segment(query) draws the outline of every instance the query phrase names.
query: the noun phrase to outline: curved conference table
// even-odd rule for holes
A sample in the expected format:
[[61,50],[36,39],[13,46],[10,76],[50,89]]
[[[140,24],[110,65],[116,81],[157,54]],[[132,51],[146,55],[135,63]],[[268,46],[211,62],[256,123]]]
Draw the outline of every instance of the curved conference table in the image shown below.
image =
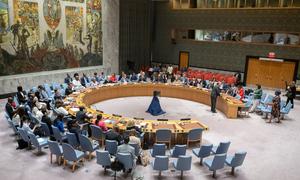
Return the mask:
[[[92,105],[102,101],[121,97],[144,96],[152,96],[154,91],[160,91],[162,97],[169,97],[183,99],[193,101],[204,104],[210,105],[210,91],[188,86],[169,84],[139,83],[134,83],[132,84],[107,84],[94,88],[86,88],[80,92],[76,92],[70,95],[65,99],[66,107],[71,115],[75,115],[79,106],[84,106],[91,115],[95,118],[97,114],[102,114],[102,115],[106,124],[110,129],[113,125],[117,124],[121,130],[125,130],[127,122],[130,120],[135,120],[136,124],[142,127],[142,130],[147,133],[155,133],[157,129],[167,128],[171,130],[173,134],[187,134],[191,129],[198,128],[209,129],[206,125],[197,120],[184,119],[180,120],[168,120],[164,119],[158,120],[145,120],[136,118],[124,117],[113,114],[107,114],[101,111],[91,108]],[[237,118],[238,108],[245,106],[242,102],[230,96],[223,94],[217,99],[217,109],[224,113],[229,118]]]

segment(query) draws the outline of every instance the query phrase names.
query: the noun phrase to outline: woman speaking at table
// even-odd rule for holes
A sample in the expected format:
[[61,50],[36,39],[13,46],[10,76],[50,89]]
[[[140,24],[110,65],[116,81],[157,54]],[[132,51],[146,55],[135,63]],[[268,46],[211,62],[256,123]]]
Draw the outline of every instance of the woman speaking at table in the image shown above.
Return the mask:
[[167,112],[163,111],[160,105],[160,103],[158,97],[160,94],[160,92],[158,91],[154,91],[153,94],[153,98],[149,107],[147,111],[145,112],[147,112],[154,116],[162,115],[163,114]]

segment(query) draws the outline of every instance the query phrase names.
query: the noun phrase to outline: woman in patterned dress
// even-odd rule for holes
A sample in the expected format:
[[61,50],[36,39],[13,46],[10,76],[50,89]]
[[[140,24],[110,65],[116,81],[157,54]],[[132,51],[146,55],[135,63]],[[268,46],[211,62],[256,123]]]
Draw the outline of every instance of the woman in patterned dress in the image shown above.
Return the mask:
[[269,123],[271,123],[273,117],[274,118],[278,118],[277,124],[278,123],[280,123],[280,106],[281,100],[280,96],[281,92],[278,90],[276,90],[275,93],[275,97],[273,99],[271,104],[269,105],[272,105],[272,109],[270,118],[268,122]]

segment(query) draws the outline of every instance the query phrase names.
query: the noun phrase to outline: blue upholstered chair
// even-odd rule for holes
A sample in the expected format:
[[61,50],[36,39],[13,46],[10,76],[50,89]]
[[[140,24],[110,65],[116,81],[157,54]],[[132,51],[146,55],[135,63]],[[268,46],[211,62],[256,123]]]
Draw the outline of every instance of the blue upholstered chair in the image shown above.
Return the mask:
[[48,145],[48,141],[47,138],[37,138],[33,133],[29,132],[28,133],[28,134],[30,141],[34,147],[35,146],[37,149],[38,147],[38,153],[42,152],[41,151],[41,148]]
[[40,123],[32,114],[30,111],[27,111],[28,116],[31,121],[31,122],[36,123],[34,124]]
[[287,105],[280,110],[282,120],[283,118],[284,120],[284,115],[287,115],[290,111],[292,107],[292,105],[293,104],[289,103]]
[[61,143],[66,140],[67,140],[67,139],[66,135],[62,135],[58,128],[52,125],[53,135],[56,140]]
[[9,125],[13,130],[14,131],[14,135],[18,135],[19,133],[16,126],[15,125],[10,119],[7,120]]
[[100,143],[102,147],[103,146],[105,138],[105,136],[101,128],[97,126],[93,125],[90,125],[91,131],[91,138],[98,141],[100,146]]
[[211,152],[214,154],[224,154],[224,153],[226,154],[228,150],[230,145],[230,141],[226,142],[219,142],[221,143],[217,146],[215,146],[213,147]]
[[263,118],[267,119],[268,118],[268,114],[270,114],[272,110],[272,106],[270,105],[266,105],[260,108],[260,109],[263,114],[265,114],[265,117]]
[[99,148],[99,144],[92,144],[92,142],[88,139],[89,138],[83,135],[79,135],[79,140],[81,148],[82,151],[85,152],[89,152],[89,160],[91,160],[92,156],[92,154],[95,150]]
[[186,150],[187,146],[185,145],[175,145],[175,146],[174,148],[170,150],[171,157],[173,157],[177,158],[182,155],[186,155]]
[[42,86],[44,86],[46,92],[49,97],[49,98],[53,96],[53,93],[49,85],[50,84],[46,84],[46,83]]
[[26,131],[22,128],[17,128],[18,131],[21,137],[24,141],[28,143],[28,147],[31,147],[31,142],[28,135],[27,131]]
[[40,122],[42,131],[43,131],[44,135],[48,137],[52,135],[51,134],[48,126],[46,123]]
[[129,145],[133,147],[134,149],[135,147],[135,156],[137,157],[141,155],[142,151],[139,145],[140,144],[134,143],[136,144],[132,143],[129,143]]
[[150,153],[152,157],[161,156],[165,156],[166,150],[166,145],[164,144],[154,144],[153,147],[153,149],[150,149]]
[[156,156],[153,162],[151,163],[153,170],[155,170],[159,171],[159,176],[161,176],[161,172],[164,171],[168,170],[169,162],[169,157],[167,156]]
[[224,168],[225,161],[226,157],[226,154],[216,154],[213,158],[205,159],[204,161],[204,165],[208,167],[210,171],[213,171],[213,176],[215,179],[216,175],[216,171],[220,169]]
[[66,135],[68,143],[74,148],[78,148],[79,146],[80,145],[76,136],[74,133],[71,133],[67,132]]
[[97,160],[97,164],[101,165],[101,167],[102,165],[105,171],[106,171],[107,168],[110,167],[112,162],[111,161],[110,155],[108,151],[101,151],[97,150],[96,153]]
[[262,99],[260,103],[256,108],[256,110],[261,111],[261,109],[267,105],[267,104],[272,102],[274,96],[270,95],[267,95],[263,101]]
[[171,146],[171,143],[172,133],[170,129],[158,129],[156,132],[156,138],[155,142],[158,143],[168,143],[170,149]]
[[130,153],[117,153],[116,156],[117,160],[123,164],[125,170],[128,171],[129,169],[133,169],[135,165],[133,157]]
[[263,103],[265,100],[267,96],[267,93],[263,93],[261,97],[260,103]]
[[84,159],[83,159],[85,154],[84,153],[84,152],[76,150],[69,144],[63,143],[62,145],[64,160],[64,168],[66,165],[67,161],[73,161],[72,170],[73,173],[74,171],[76,166],[78,162],[78,161],[82,160],[83,163]]
[[57,143],[59,142],[54,141],[50,141],[49,139],[48,143],[50,151],[50,162],[52,165],[52,156],[55,155],[56,155],[56,159],[59,165],[60,165],[63,155],[63,151],[61,146]]
[[118,142],[114,140],[106,140],[105,143],[105,150],[106,150],[111,154],[109,155],[114,155],[118,152],[117,151]]
[[247,153],[245,152],[238,152],[233,156],[227,156],[225,163],[229,166],[233,168],[232,169],[231,173],[234,175],[234,171],[236,167],[241,166],[243,163]]
[[175,169],[181,171],[181,179],[183,175],[183,171],[186,171],[191,170],[192,158],[192,156],[188,156],[184,155],[185,156],[179,156],[179,158],[173,161],[173,165]]
[[202,165],[203,159],[203,158],[208,157],[210,156],[212,148],[213,148],[213,145],[212,144],[209,144],[205,145],[201,145],[200,148],[196,148],[192,150],[193,154],[199,158],[200,158],[200,165]]
[[195,129],[191,129],[188,134],[187,141],[187,147],[189,147],[189,143],[192,142],[198,142],[198,140],[200,144],[201,144],[203,129],[201,128],[197,128]]

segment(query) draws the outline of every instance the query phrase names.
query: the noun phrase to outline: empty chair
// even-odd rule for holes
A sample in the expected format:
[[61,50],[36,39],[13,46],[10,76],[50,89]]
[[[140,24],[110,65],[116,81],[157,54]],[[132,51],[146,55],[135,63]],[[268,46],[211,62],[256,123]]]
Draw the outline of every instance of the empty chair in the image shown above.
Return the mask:
[[166,145],[164,144],[154,144],[153,147],[153,149],[150,149],[150,153],[152,157],[161,156],[165,156],[166,149]]
[[211,152],[214,154],[224,154],[224,153],[226,154],[229,148],[230,142],[230,141],[226,142],[220,142],[219,146],[215,146],[213,147]]
[[207,144],[209,145],[201,145],[200,148],[196,148],[192,150],[193,154],[199,158],[200,158],[200,165],[202,165],[203,159],[203,158],[208,157],[210,156],[212,148],[213,148],[213,145],[211,144]]
[[171,141],[172,133],[170,129],[158,129],[156,132],[156,138],[155,142],[158,143],[168,143],[170,149],[171,145]]
[[108,151],[101,151],[97,150],[96,153],[97,160],[97,164],[102,165],[105,171],[106,171],[106,169],[110,167],[112,162],[111,161],[110,155]]
[[115,155],[117,152],[117,148],[118,144],[117,141],[113,140],[106,140],[105,143],[105,150],[107,150],[111,155]]
[[271,105],[267,105],[262,107],[260,108],[262,109],[260,109],[262,113],[265,113],[265,117],[263,118],[267,119],[268,118],[268,114],[270,114],[272,110],[272,106]]
[[100,146],[100,143],[102,147],[103,146],[105,137],[103,132],[101,128],[95,125],[90,125],[91,131],[91,138],[98,141]]
[[238,152],[233,156],[229,156],[227,157],[225,162],[228,166],[232,167],[232,170],[231,172],[234,176],[234,171],[236,167],[241,166],[243,163],[247,153],[245,152]]
[[61,143],[66,140],[67,140],[67,139],[66,135],[62,135],[58,128],[52,125],[53,135],[56,140]]
[[288,114],[290,111],[292,107],[292,105],[293,104],[289,103],[287,105],[280,110],[282,120],[283,118],[284,120],[284,115]]
[[191,129],[188,134],[187,143],[187,147],[189,147],[189,143],[192,142],[198,142],[198,140],[200,144],[201,144],[203,129],[201,128],[197,128],[195,129]]
[[18,131],[21,137],[24,141],[28,143],[28,147],[32,146],[31,145],[31,143],[29,137],[27,133],[27,131],[25,131],[25,130],[21,128],[17,128]]
[[30,141],[34,147],[35,146],[37,149],[38,147],[38,152],[41,152],[41,148],[48,145],[48,142],[46,138],[37,138],[33,133],[29,132],[28,131],[28,135],[30,139]]
[[50,137],[48,136],[52,136],[51,135],[48,125],[45,123],[41,122],[40,125],[41,123],[41,128],[45,136]]
[[153,162],[151,163],[153,170],[155,170],[159,171],[159,176],[161,176],[161,172],[164,171],[168,170],[169,161],[169,157],[167,156],[156,156]]
[[170,150],[171,157],[173,157],[177,158],[182,155],[186,155],[186,147],[188,146],[184,145],[175,145],[175,146],[174,148]]
[[119,162],[123,164],[125,170],[127,171],[131,169],[133,169],[134,165],[135,165],[134,162],[133,156],[129,153],[117,153],[116,157]]
[[75,148],[78,148],[80,144],[79,143],[75,134],[73,133],[69,133],[67,132],[66,134],[67,140],[70,145]]
[[208,167],[210,171],[213,171],[213,176],[215,179],[216,175],[216,171],[223,168],[225,163],[226,155],[227,154],[216,154],[213,158],[205,159],[204,161],[204,165]]
[[192,158],[193,157],[189,156],[183,155],[185,156],[179,156],[179,158],[173,161],[173,165],[175,169],[181,171],[181,179],[183,175],[183,171],[187,171],[191,170]]
[[85,154],[81,151],[76,150],[69,144],[63,143],[62,145],[64,160],[64,168],[66,165],[67,161],[73,161],[72,170],[73,173],[77,164],[81,159],[83,163],[84,158],[83,160]]
[[141,155],[142,151],[139,145],[140,144],[134,143],[136,144],[132,143],[129,143],[129,145],[135,148],[135,156],[137,157]]
[[62,159],[63,153],[62,147],[57,143],[59,142],[54,141],[50,141],[49,139],[48,143],[50,151],[50,162],[52,165],[52,156],[55,155],[56,155],[56,159],[59,165],[60,165]]
[[92,144],[92,142],[88,139],[89,138],[83,135],[79,135],[79,140],[81,148],[81,150],[85,152],[89,152],[89,160],[91,160],[92,156],[92,154],[95,150],[99,148],[99,144]]

